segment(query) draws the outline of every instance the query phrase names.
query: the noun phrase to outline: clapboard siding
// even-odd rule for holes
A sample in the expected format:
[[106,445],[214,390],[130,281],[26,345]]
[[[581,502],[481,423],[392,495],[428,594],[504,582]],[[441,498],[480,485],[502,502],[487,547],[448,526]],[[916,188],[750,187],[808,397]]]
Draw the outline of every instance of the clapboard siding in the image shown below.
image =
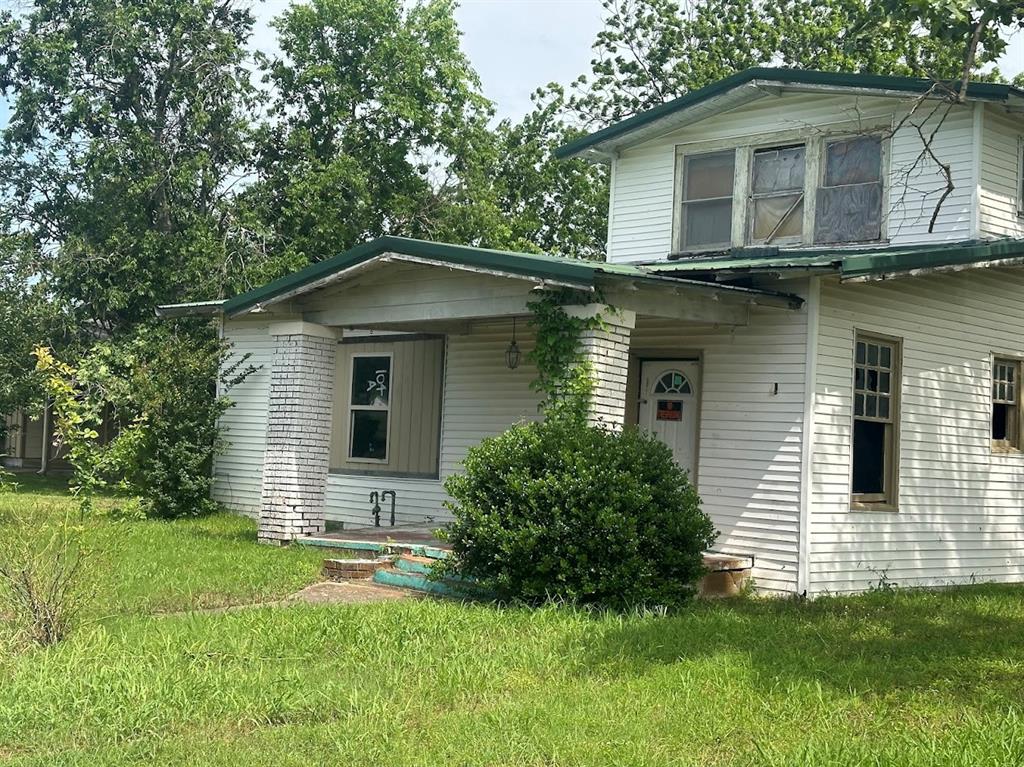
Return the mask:
[[[1024,274],[1010,270],[987,270],[856,285],[827,281],[822,290],[817,371],[809,571],[813,593],[862,590],[885,579],[907,586],[939,585],[977,580],[1019,580],[1024,572],[1024,454],[994,454],[990,446],[990,382],[992,353],[1024,355]],[[899,512],[851,511],[849,506],[852,360],[855,329],[902,337],[903,351],[899,502]]]
[[[332,473],[328,479],[327,518],[350,525],[366,525],[370,517],[369,492],[390,489],[396,491],[396,516],[399,524],[441,523],[452,517],[442,505],[446,498],[442,480],[459,469],[468,449],[486,437],[501,433],[516,422],[538,416],[539,395],[529,389],[529,384],[535,376],[535,370],[525,359],[525,355],[532,347],[532,333],[521,317],[517,327],[517,340],[524,357],[518,369],[508,370],[505,364],[505,351],[511,338],[512,320],[473,323],[469,333],[448,336],[444,373],[440,451],[440,480],[414,479]],[[384,505],[385,516],[391,511],[389,503]]]
[[1017,199],[1020,193],[1020,141],[1024,133],[1024,121],[1011,118],[990,108],[984,115],[982,130],[980,186],[980,228],[983,236],[996,237],[1024,237],[1024,219],[1017,214],[1022,202]]
[[[719,532],[715,550],[755,556],[755,581],[760,590],[782,593],[796,591],[800,516],[801,464],[807,328],[806,313],[767,309],[754,309],[748,325],[734,329],[690,328],[668,321],[640,318],[633,334],[631,375],[628,383],[631,420],[635,421],[636,401],[639,397],[639,359],[699,356],[701,361],[699,449],[696,480],[703,507]],[[802,285],[785,288],[798,292]]]
[[[728,146],[770,145],[774,141],[792,141],[794,137],[894,127],[910,105],[907,99],[815,94],[793,94],[763,99],[621,151],[613,163],[608,252],[610,261],[623,262],[657,261],[665,258],[673,249],[672,238],[676,148],[724,148]],[[977,182],[972,106],[941,107],[936,113],[933,101],[918,108],[912,120],[897,131],[888,146],[888,204],[885,208],[887,237],[893,244],[907,244],[972,238],[973,212]],[[942,119],[932,145],[936,155],[951,166],[955,189],[942,204],[932,232],[928,232],[933,211],[945,187],[945,179],[935,162],[922,155],[924,145],[913,123],[923,123],[926,137]]]
[[224,321],[224,337],[232,346],[232,360],[238,360],[247,355],[244,365],[255,368],[241,383],[223,391],[233,404],[221,417],[220,426],[225,445],[225,451],[215,458],[214,468],[213,498],[231,509],[252,515],[258,514],[260,506],[262,471],[266,438],[269,381],[274,345],[273,339],[269,334],[269,320],[240,319]]

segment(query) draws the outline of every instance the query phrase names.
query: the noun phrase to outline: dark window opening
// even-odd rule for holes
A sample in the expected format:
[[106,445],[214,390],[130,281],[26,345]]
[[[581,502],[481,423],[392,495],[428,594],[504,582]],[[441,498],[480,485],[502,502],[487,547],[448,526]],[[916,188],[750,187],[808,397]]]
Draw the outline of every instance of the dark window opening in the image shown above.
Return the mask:
[[350,455],[354,458],[385,460],[387,456],[388,413],[386,410],[353,410],[352,414]]
[[885,492],[886,442],[887,424],[870,421],[856,420],[854,426],[852,490],[854,494],[881,494]]

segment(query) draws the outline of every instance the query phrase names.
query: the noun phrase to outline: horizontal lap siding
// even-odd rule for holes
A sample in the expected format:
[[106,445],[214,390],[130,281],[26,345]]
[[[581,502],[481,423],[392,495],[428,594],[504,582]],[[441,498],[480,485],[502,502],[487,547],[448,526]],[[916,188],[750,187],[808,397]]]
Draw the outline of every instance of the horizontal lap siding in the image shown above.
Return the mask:
[[[501,433],[518,421],[538,417],[539,396],[528,388],[536,371],[524,358],[532,346],[532,335],[523,319],[517,323],[517,340],[523,356],[521,364],[513,371],[505,366],[505,352],[511,339],[512,325],[510,321],[474,323],[470,333],[448,336],[443,390],[440,462],[441,480],[431,480],[332,474],[327,481],[327,518],[350,525],[366,525],[370,520],[369,492],[391,489],[396,491],[396,516],[399,524],[443,523],[452,517],[442,505],[447,496],[443,488],[444,478],[459,470],[468,449],[486,437]],[[381,503],[385,517],[391,512],[389,503]]]
[[[640,356],[665,357],[700,352],[702,360],[699,447],[697,482],[704,508],[719,532],[715,550],[755,556],[755,580],[758,589],[783,593],[796,591],[798,552],[806,324],[806,313],[754,308],[748,326],[731,329],[687,329],[665,321],[640,321],[633,337],[634,353]],[[779,384],[778,394],[772,394],[775,383]]]
[[[725,146],[772,144],[772,133],[796,132],[805,137],[821,132],[840,134],[852,132],[860,124],[865,130],[892,127],[907,108],[908,99],[816,94],[788,94],[781,97],[771,96],[621,151],[614,162],[608,248],[610,262],[634,262],[664,259],[673,249],[672,238],[676,146],[699,146],[707,142],[727,142]],[[942,204],[933,232],[928,231],[932,213],[946,185],[938,166],[929,158],[917,163],[924,146],[913,123],[923,123],[927,136],[946,107],[925,123],[936,103],[927,101],[891,140],[889,147],[889,203],[886,209],[888,239],[896,245],[970,238],[975,185],[973,121],[970,107],[952,106],[932,144],[938,158],[951,165],[955,189]],[[909,175],[910,185],[905,195],[901,191]]]
[[[983,580],[1018,580],[1024,572],[1024,455],[995,455],[990,448],[990,363],[992,352],[1024,354],[1024,274],[1008,270],[987,270],[860,285],[825,283],[822,294],[816,397],[816,441],[812,468],[811,587],[815,593],[864,589],[885,579],[909,586],[936,585]],[[849,510],[852,359],[854,329],[902,337],[903,347],[899,512],[866,512]]]
[[980,223],[982,235],[992,237],[1024,237],[1024,219],[1018,215],[1020,182],[1019,140],[1024,133],[1024,120],[1013,120],[990,109],[984,116],[982,132],[980,188]]
[[266,437],[269,382],[274,343],[269,333],[269,320],[242,320],[224,321],[224,337],[232,345],[231,360],[239,360],[244,355],[249,355],[242,365],[256,368],[240,383],[222,392],[234,403],[220,418],[222,436],[225,442],[224,452],[215,458],[213,498],[231,509],[255,516],[260,509],[262,473]]

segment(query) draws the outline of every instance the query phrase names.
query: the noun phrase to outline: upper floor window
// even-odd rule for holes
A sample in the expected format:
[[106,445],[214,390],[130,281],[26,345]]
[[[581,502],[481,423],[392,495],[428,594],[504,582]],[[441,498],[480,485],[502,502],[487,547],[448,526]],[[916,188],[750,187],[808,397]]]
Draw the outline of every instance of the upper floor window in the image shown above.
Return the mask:
[[683,250],[697,250],[718,247],[727,248],[731,243],[735,150],[685,156],[683,166],[681,245]]
[[858,136],[826,142],[824,149],[822,182],[816,193],[815,222],[815,241],[821,243],[878,241],[881,235],[882,179],[881,168],[881,139],[877,136]]
[[804,144],[774,148],[759,149],[754,152],[751,173],[750,208],[750,241],[770,243],[781,240],[800,241],[803,228],[803,221],[806,150]]

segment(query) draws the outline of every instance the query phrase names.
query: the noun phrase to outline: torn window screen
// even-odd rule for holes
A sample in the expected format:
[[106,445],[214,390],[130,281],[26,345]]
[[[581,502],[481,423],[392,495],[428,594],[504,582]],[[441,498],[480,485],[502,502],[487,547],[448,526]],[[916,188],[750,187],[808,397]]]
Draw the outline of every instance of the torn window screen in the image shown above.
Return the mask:
[[799,145],[758,150],[754,152],[751,183],[750,240],[757,242],[769,242],[780,239],[799,240],[802,233],[805,172],[805,146]]
[[823,186],[818,189],[815,216],[815,241],[820,243],[873,241],[881,238],[881,216],[882,196],[881,173],[881,139],[876,136],[862,136],[827,143],[825,148]]

